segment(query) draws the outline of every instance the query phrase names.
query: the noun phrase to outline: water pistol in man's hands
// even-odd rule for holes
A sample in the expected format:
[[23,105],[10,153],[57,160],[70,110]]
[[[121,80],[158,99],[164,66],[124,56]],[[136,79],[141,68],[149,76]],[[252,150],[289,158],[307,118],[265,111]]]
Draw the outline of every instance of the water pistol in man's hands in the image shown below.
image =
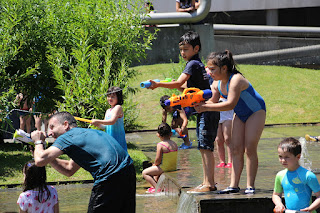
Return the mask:
[[212,92],[210,89],[202,90],[201,90],[197,88],[188,88],[184,90],[182,94],[178,96],[174,94],[167,100],[163,103],[167,106],[177,107],[179,106],[183,108],[188,107],[194,107],[196,103],[199,103],[203,101],[207,100],[212,97]]
[[[149,81],[143,81],[145,82],[141,82],[140,85],[141,88],[147,88],[151,86],[153,84]],[[165,80],[154,79],[153,81],[158,82],[170,82],[174,81],[174,80],[170,78],[166,78]]]

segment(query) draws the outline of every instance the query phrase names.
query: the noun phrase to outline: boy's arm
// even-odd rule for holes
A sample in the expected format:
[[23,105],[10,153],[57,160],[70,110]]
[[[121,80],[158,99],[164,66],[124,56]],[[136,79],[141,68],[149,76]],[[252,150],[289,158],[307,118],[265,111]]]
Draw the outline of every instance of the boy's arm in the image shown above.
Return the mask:
[[282,197],[282,193],[278,193],[274,192],[273,191],[272,200],[275,205],[274,212],[276,213],[280,213],[284,212],[285,208],[285,207],[282,202],[281,195]]
[[184,110],[182,109],[183,110],[178,110],[181,118],[183,121],[182,125],[181,126],[181,131],[183,132],[187,126],[188,124],[188,120]]
[[148,80],[152,83],[150,87],[146,88],[148,89],[152,89],[152,90],[159,87],[167,88],[172,89],[181,89],[185,82],[189,79],[190,75],[188,74],[182,73],[177,80],[178,81],[166,82],[156,82],[152,80]]
[[317,197],[313,203],[308,207],[304,209],[299,210],[301,211],[305,211],[310,212],[315,210],[320,207],[320,192],[316,192],[318,193],[315,193],[316,198]]

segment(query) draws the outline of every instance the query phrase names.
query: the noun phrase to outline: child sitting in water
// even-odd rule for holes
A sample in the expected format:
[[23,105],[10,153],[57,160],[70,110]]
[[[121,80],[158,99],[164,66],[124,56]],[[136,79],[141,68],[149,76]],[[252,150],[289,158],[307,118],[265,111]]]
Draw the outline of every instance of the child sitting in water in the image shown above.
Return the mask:
[[163,123],[158,126],[158,130],[157,135],[160,139],[162,141],[157,144],[157,150],[156,157],[154,163],[151,167],[144,169],[142,173],[144,179],[152,185],[153,186],[149,188],[147,192],[150,193],[154,193],[155,191],[156,185],[160,176],[163,172],[175,171],[177,166],[177,155],[178,147],[176,143],[174,141],[170,140],[170,138],[172,134],[170,126],[166,123]]
[[[304,168],[299,165],[299,160],[301,156],[301,143],[296,139],[291,137],[285,139],[280,143],[278,147],[279,161],[286,169],[279,172],[276,176],[275,181],[275,185],[273,194],[272,199],[275,205],[274,212],[278,213],[282,213],[286,210],[292,210],[308,212],[317,212],[315,211],[320,205],[320,186],[317,179],[316,175],[312,172]],[[317,198],[312,204],[312,190]],[[286,207],[283,205],[281,197],[284,192],[284,196]]]

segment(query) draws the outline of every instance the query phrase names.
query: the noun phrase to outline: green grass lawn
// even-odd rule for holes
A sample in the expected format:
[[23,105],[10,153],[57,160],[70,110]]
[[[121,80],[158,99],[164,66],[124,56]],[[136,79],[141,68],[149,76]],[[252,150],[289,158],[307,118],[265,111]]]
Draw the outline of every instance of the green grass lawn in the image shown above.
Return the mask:
[[[1,161],[0,170],[0,185],[11,184],[23,184],[23,178],[22,169],[24,164],[28,161],[32,159],[31,153],[21,144],[7,144],[0,144],[0,163]],[[90,173],[81,168],[71,177],[67,177],[61,174],[54,169],[50,165],[46,166],[47,178],[47,182],[75,181],[88,180],[93,180],[93,179]],[[128,151],[130,155],[133,160],[136,171],[136,176],[138,181],[142,181],[142,174],[141,176],[142,168],[142,162],[149,159],[144,155],[142,151],[138,150],[132,143],[128,143]],[[61,158],[64,159],[69,159],[67,155],[62,155]]]
[[[319,98],[320,85],[318,81],[320,78],[320,70],[316,70],[296,68],[281,66],[271,66],[239,65],[240,70],[262,96],[266,102],[267,110],[267,124],[320,122],[320,105],[318,104]],[[156,129],[161,121],[161,107],[159,104],[159,100],[162,95],[172,95],[172,93],[181,94],[176,90],[172,90],[159,88],[154,90],[140,89],[134,96],[130,97],[139,104],[137,108],[139,112],[138,123],[143,126],[142,129]],[[30,152],[22,150],[21,145],[16,144],[10,148],[0,145],[0,184],[16,184],[22,183],[23,177],[21,170],[24,163],[32,158]],[[171,64],[160,64],[134,67],[138,74],[137,78],[129,80],[131,87],[139,88],[140,82],[150,79],[163,79],[167,77],[177,78],[183,69],[185,63]],[[47,168],[48,182],[55,181],[73,181],[88,180],[92,179],[91,175],[81,168],[76,174],[69,178],[62,175],[49,166]],[[142,162],[147,159],[145,155],[130,143],[128,146],[130,156],[133,158],[136,170],[138,180],[141,180]],[[188,126],[195,127],[195,122],[191,121]]]
[[[320,70],[317,70],[280,66],[239,65],[240,70],[265,100],[267,109],[267,115],[266,124],[304,123],[305,122],[320,122],[320,106],[318,103],[320,96],[320,85],[318,81],[320,78]],[[138,123],[143,126],[142,129],[156,129],[161,121],[161,107],[158,102],[161,96],[166,94],[171,96],[173,93],[180,94],[177,90],[171,91],[168,89],[158,88],[154,90],[141,89],[132,97],[138,104],[139,114]],[[180,64],[167,63],[169,64],[159,64],[133,67],[138,73],[138,77],[130,81],[131,87],[139,87],[140,82],[150,79],[163,79],[167,77],[172,77],[172,70],[180,69],[180,74],[183,70]],[[188,127],[195,127],[195,122],[190,122]]]

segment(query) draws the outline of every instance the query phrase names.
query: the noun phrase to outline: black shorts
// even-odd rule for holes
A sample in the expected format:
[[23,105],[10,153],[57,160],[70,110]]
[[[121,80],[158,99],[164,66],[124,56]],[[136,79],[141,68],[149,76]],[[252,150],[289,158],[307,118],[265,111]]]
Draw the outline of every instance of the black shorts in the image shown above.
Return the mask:
[[88,208],[88,213],[108,213],[106,212],[115,213],[134,213],[136,205],[136,177],[135,170],[133,164],[123,169],[119,173],[114,174],[105,181],[101,183],[94,186],[92,190]]

